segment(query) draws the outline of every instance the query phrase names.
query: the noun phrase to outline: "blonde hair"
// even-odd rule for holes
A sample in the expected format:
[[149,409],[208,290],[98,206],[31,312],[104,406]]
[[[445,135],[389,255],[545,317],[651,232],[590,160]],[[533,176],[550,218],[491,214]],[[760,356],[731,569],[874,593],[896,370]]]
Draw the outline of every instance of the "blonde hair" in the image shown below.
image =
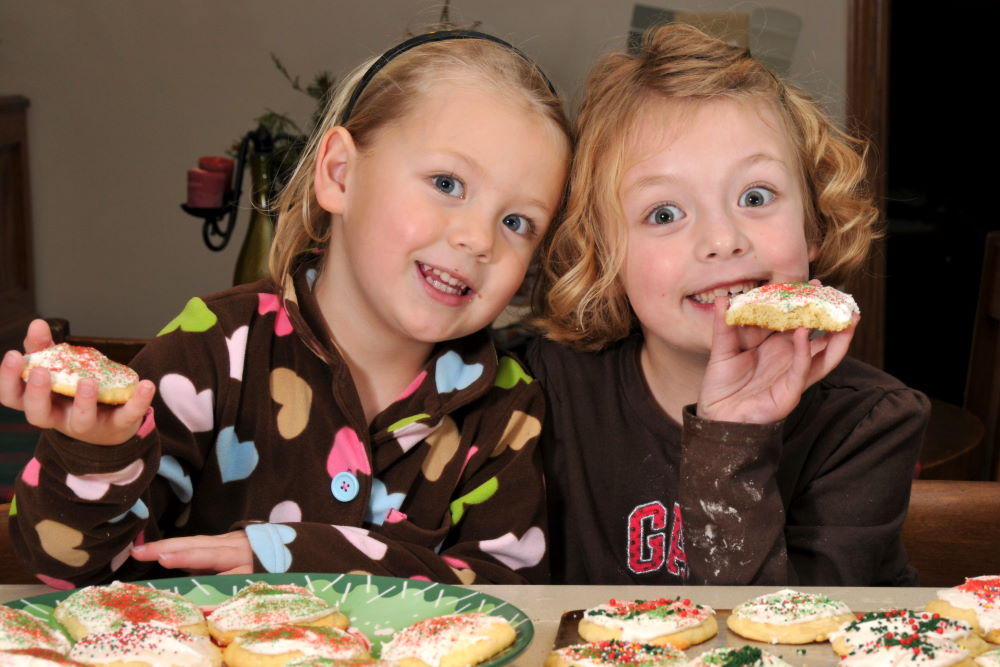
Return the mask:
[[626,153],[631,138],[650,99],[693,103],[722,98],[762,102],[774,108],[798,160],[804,193],[807,240],[819,250],[811,269],[815,276],[837,282],[862,265],[876,233],[877,211],[864,184],[867,143],[839,130],[817,102],[793,86],[782,81],[747,53],[686,25],[672,24],[649,30],[638,53],[615,52],[602,57],[587,79],[583,104],[577,120],[577,139],[565,216],[543,245],[541,253],[542,277],[535,290],[536,323],[552,339],[582,350],[596,350],[628,335],[638,324],[620,279],[626,246],[623,214],[617,192],[628,165]]
[[321,121],[316,128],[287,184],[277,199],[277,227],[269,258],[269,269],[273,280],[280,285],[287,281],[296,256],[309,249],[326,246],[330,233],[330,214],[319,206],[312,187],[318,151],[323,137],[329,129],[341,124],[348,130],[360,150],[370,145],[379,129],[405,115],[432,84],[445,78],[478,83],[500,90],[511,98],[523,100],[528,111],[543,114],[570,137],[570,128],[560,101],[534,63],[507,47],[484,39],[467,38],[426,43],[404,52],[389,61],[367,84],[355,102],[349,118],[343,119],[345,108],[356,86],[378,57],[373,57],[346,76],[335,92]]

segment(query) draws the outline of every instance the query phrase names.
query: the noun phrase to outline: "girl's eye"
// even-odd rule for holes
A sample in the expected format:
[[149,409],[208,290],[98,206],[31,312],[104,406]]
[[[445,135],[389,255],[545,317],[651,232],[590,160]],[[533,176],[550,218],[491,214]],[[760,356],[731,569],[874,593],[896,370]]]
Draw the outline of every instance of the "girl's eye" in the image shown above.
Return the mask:
[[460,180],[453,176],[449,175],[437,175],[432,178],[435,187],[443,193],[451,196],[460,198],[464,196],[464,186]]
[[523,235],[529,235],[532,231],[532,224],[529,219],[523,216],[515,214],[511,214],[503,217],[502,224],[505,226],[516,234]]
[[739,207],[761,207],[766,205],[773,201],[776,195],[773,191],[765,187],[757,186],[748,189],[741,194],[738,201]]
[[654,209],[647,217],[647,221],[656,225],[663,225],[675,222],[685,217],[686,214],[678,207],[674,205],[661,205]]

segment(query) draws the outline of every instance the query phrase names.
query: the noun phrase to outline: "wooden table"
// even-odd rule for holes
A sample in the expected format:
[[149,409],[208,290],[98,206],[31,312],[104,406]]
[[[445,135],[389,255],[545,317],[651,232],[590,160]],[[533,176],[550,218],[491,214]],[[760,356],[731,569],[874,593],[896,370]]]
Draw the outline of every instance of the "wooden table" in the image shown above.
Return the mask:
[[[717,586],[695,587],[671,587],[549,586],[514,586],[474,585],[467,588],[498,597],[517,607],[529,616],[534,626],[535,638],[514,664],[524,667],[536,667],[542,663],[552,648],[563,613],[600,604],[613,597],[622,599],[639,598],[643,599],[683,596],[721,611],[719,637],[686,652],[691,658],[705,649],[729,643],[733,645],[755,644],[730,635],[722,618],[722,612],[749,598],[775,591],[779,587],[721,587]],[[854,612],[873,611],[892,607],[919,608],[935,597],[936,588],[869,588],[799,587],[801,591],[823,593],[847,603]],[[827,644],[811,644],[800,649],[792,646],[763,647],[777,654],[793,665],[836,665],[835,655]],[[54,592],[51,588],[40,585],[1,585],[0,603],[37,595]]]

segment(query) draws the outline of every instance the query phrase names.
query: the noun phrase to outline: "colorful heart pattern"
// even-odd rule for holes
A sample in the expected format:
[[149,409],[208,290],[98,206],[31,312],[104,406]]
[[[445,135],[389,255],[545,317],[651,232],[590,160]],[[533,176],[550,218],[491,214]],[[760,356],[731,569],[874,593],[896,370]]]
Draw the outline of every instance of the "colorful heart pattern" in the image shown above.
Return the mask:
[[332,448],[328,456],[326,466],[331,479],[341,472],[362,473],[371,477],[371,467],[363,444],[354,430],[345,426],[338,430],[335,436]]
[[43,520],[34,526],[42,548],[49,556],[71,567],[81,567],[89,561],[89,554],[84,550],[76,548],[83,543],[83,533],[64,524],[50,520]]
[[244,480],[253,472],[259,461],[259,454],[253,441],[240,441],[236,434],[234,427],[230,426],[220,430],[216,440],[216,456],[220,471],[220,476],[223,483]]
[[177,459],[170,455],[162,455],[157,474],[167,480],[174,492],[182,502],[186,503],[190,501],[193,495],[193,486],[191,478],[185,471]]
[[192,433],[204,432],[212,430],[214,422],[213,412],[214,408],[213,393],[209,387],[198,393],[190,379],[180,374],[167,374],[161,378],[159,388],[161,398],[177,419]]
[[368,505],[365,516],[365,521],[377,525],[383,525],[390,510],[399,510],[407,494],[401,492],[389,493],[384,483],[378,479],[373,479]]
[[479,546],[482,551],[491,555],[512,570],[536,566],[544,556],[546,549],[545,537],[543,531],[537,527],[530,527],[521,538],[516,538],[513,533],[507,533],[496,539],[480,541]]
[[302,521],[302,513],[301,509],[297,503],[291,500],[288,500],[277,503],[272,509],[269,515],[268,523],[296,523]]
[[32,457],[26,465],[21,474],[22,480],[29,486],[34,487],[38,487],[41,465],[37,458]]
[[481,363],[465,364],[460,355],[452,350],[438,357],[435,369],[435,379],[437,391],[441,393],[448,393],[452,391],[466,389],[482,376],[484,368]]
[[294,329],[290,321],[287,313],[276,294],[258,293],[258,315],[264,315],[271,312],[277,312],[274,325],[274,331],[277,336],[285,336],[293,332]]
[[295,529],[288,525],[267,523],[265,524],[250,524],[244,529],[253,551],[262,565],[268,572],[275,573],[287,572],[292,562],[292,555],[286,545],[294,541],[297,536]]
[[231,336],[226,338],[226,342],[229,360],[229,374],[231,378],[241,382],[243,375],[245,358],[249,329],[248,325],[243,325],[235,330]]
[[470,505],[481,504],[493,496],[499,488],[499,483],[496,477],[492,477],[472,491],[455,500],[450,504],[450,508],[452,516],[452,524],[457,525],[464,516],[466,505]]
[[339,531],[348,542],[368,557],[374,560],[381,560],[387,552],[388,548],[386,544],[370,536],[370,531],[358,527],[350,526],[334,525],[333,527]]
[[142,459],[137,459],[123,469],[108,473],[99,473],[80,475],[67,474],[65,484],[81,499],[91,501],[97,500],[105,496],[111,485],[122,486],[129,485],[139,478],[145,468]]
[[518,451],[526,444],[541,433],[542,425],[538,418],[519,410],[515,410],[510,417],[503,433],[492,453],[491,457],[496,457],[508,448]]
[[288,440],[295,438],[304,431],[308,423],[310,410],[312,403],[313,391],[309,384],[291,369],[280,367],[271,371],[269,381],[271,397],[281,407],[277,414],[276,421],[278,430],[282,437]]
[[388,427],[388,431],[394,436],[404,453],[408,451],[415,445],[422,441],[441,426],[441,421],[435,424],[421,423],[417,420],[430,418],[430,414],[422,413],[399,421]]
[[157,337],[165,335],[179,329],[186,332],[198,333],[206,331],[216,324],[218,318],[208,307],[202,299],[195,297],[188,301],[181,313],[172,320],[157,333]]
[[532,377],[524,371],[524,370],[516,360],[509,356],[505,356],[498,362],[498,368],[497,375],[494,381],[495,386],[505,389],[512,389],[517,383],[522,381],[529,384],[533,381]]
[[138,499],[134,505],[127,511],[109,520],[108,523],[118,523],[127,516],[132,513],[141,519],[147,519],[149,516],[149,512],[148,508],[142,499]]
[[446,416],[440,423],[440,427],[432,434],[426,438],[426,443],[431,449],[420,466],[424,477],[433,482],[438,480],[447,465],[452,460],[460,445],[461,436],[455,423],[451,418]]

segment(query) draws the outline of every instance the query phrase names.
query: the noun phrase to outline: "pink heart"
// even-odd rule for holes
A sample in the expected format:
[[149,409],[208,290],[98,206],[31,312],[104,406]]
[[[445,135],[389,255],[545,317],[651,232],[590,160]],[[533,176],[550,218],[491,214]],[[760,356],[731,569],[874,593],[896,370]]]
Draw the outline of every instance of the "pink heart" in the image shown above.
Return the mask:
[[75,588],[75,584],[71,582],[40,574],[34,575],[45,584],[57,590],[67,590]]
[[359,472],[371,476],[371,468],[364,447],[357,434],[353,429],[345,426],[336,433],[332,447],[327,459],[327,471],[331,478],[341,472]]
[[427,576],[421,575],[414,575],[407,578],[413,580],[430,582],[431,580]]
[[141,439],[145,437],[156,428],[154,416],[154,411],[152,407],[148,407],[144,420],[137,432],[137,436]]
[[277,312],[274,327],[275,334],[281,337],[287,335],[294,330],[286,311],[280,302],[278,296],[274,294],[259,293],[258,313],[261,315],[271,312]]
[[394,508],[390,508],[385,517],[385,522],[392,524],[399,523],[408,519],[408,515],[401,512]]
[[192,433],[208,431],[212,430],[214,421],[213,412],[213,393],[211,389],[205,389],[201,392],[197,392],[191,380],[181,374],[167,374],[161,378],[159,388],[160,394],[165,404],[183,425]]
[[546,551],[545,537],[541,529],[537,527],[530,527],[520,539],[514,537],[513,533],[507,533],[496,539],[480,541],[479,546],[482,551],[492,556],[513,570],[536,565],[540,562]]
[[100,473],[80,475],[67,474],[66,485],[80,498],[86,500],[97,500],[103,497],[109,489],[111,484],[118,486],[125,486],[137,480],[144,470],[144,464],[141,459],[137,459],[123,469],[109,473]]
[[374,560],[381,560],[385,555],[388,548],[386,544],[376,539],[369,536],[369,531],[364,529],[352,526],[348,526],[334,525],[333,527],[342,533],[345,539],[365,555]]
[[470,566],[466,562],[456,558],[448,556],[442,556],[442,560],[448,565],[457,569],[470,569]]
[[444,424],[443,418],[436,424],[427,424],[418,422],[414,422],[392,432],[404,453],[408,451],[415,445],[424,440]]
[[40,463],[34,456],[26,465],[22,472],[22,480],[28,485],[32,487],[37,487],[39,482],[39,475],[41,467]]
[[280,502],[273,507],[269,515],[268,523],[292,523],[301,522],[302,518],[302,513],[298,504],[290,500]]
[[471,446],[467,454],[460,474],[464,474],[464,471],[472,457],[478,452],[478,446]]
[[226,338],[229,360],[229,371],[230,377],[239,381],[242,379],[249,327],[245,325],[235,330],[231,337]]
[[425,370],[420,372],[415,379],[411,382],[395,400],[397,402],[406,398],[413,394],[422,383],[427,376],[427,371]]
[[128,546],[111,559],[110,566],[111,570],[115,571],[121,567],[128,558],[134,545],[130,543]]

